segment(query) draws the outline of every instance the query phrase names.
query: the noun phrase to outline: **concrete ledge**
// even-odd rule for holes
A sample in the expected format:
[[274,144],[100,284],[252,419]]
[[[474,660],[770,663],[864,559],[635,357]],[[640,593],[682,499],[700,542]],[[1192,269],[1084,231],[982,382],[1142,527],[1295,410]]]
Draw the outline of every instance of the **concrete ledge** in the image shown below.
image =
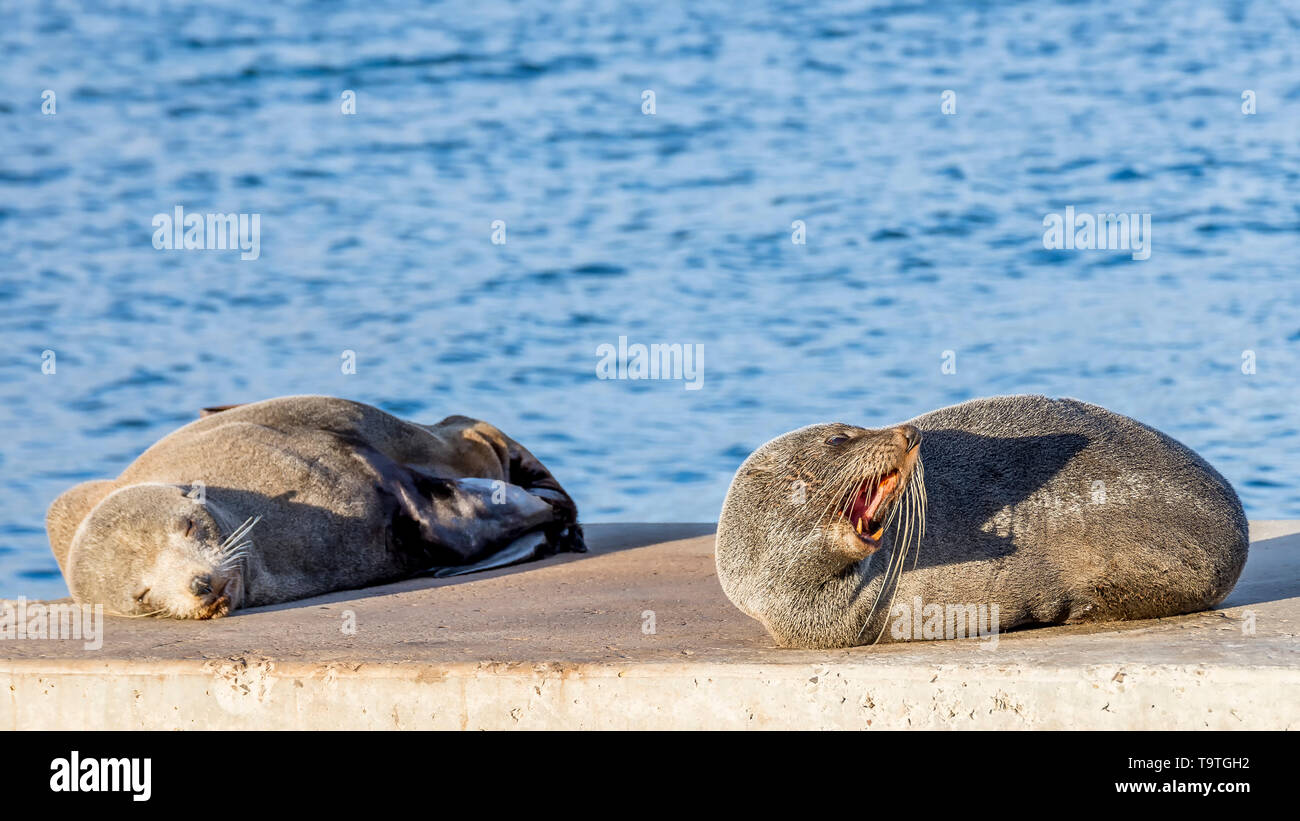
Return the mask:
[[19,729],[686,729],[701,728],[1300,729],[1300,522],[1254,522],[1251,555],[1241,582],[1222,609],[1175,619],[1009,632],[990,650],[982,641],[931,642],[831,651],[792,651],[775,648],[760,627],[730,606],[714,579],[710,525],[593,525],[588,529],[593,552],[458,579],[423,579],[252,611],[210,623],[107,619],[103,648],[88,652],[80,641],[0,641],[0,691],[9,693],[0,710],[0,728]]

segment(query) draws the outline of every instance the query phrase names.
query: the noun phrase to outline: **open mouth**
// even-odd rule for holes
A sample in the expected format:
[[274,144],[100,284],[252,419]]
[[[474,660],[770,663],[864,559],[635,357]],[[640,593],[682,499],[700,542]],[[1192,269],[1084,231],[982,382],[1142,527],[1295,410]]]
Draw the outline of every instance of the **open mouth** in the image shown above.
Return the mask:
[[845,514],[853,527],[858,538],[874,550],[880,548],[880,540],[883,535],[889,504],[897,494],[901,479],[898,469],[894,469],[882,475],[866,480],[860,486]]

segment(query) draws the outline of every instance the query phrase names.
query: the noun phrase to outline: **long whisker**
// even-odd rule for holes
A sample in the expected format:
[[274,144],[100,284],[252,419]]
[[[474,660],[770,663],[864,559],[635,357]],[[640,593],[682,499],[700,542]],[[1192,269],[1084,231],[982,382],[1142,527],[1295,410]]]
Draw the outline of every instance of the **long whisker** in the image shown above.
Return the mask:
[[[850,454],[827,471],[818,471],[812,504],[818,511],[814,519],[814,531],[819,533],[833,524],[837,516],[848,514],[871,458],[868,454]],[[781,575],[786,580],[797,571],[797,565],[783,568]]]
[[[898,519],[894,529],[889,562],[881,576],[882,582],[870,609],[859,630],[857,640],[861,639],[863,633],[873,617],[881,600],[893,577],[900,557],[900,548],[906,544],[909,530],[904,528],[909,519],[904,515]],[[900,499],[896,507],[902,507],[905,499]],[[899,537],[901,531],[902,539]]]
[[252,541],[244,541],[230,550],[223,559],[220,565],[222,569],[232,566],[238,562],[242,561],[248,554],[252,546]]
[[246,520],[229,535],[219,548],[223,552],[231,548],[229,547],[240,539],[261,521],[261,516],[259,515]]
[[[885,528],[893,526],[893,545],[889,562],[881,576],[882,581],[871,607],[860,628],[857,638],[858,642],[877,611],[878,606],[886,591],[890,591],[887,612],[891,612],[896,596],[908,553],[914,551],[913,570],[919,557],[925,522],[925,495],[923,466],[919,458],[902,496],[886,518]],[[888,622],[886,620],[872,644],[878,643]]]
[[130,614],[113,612],[112,615],[123,618],[143,618],[157,615],[166,612],[166,608],[162,608],[157,610],[139,614]]
[[[890,588],[889,602],[886,607],[885,614],[891,613],[908,553],[911,547],[915,524],[914,494],[908,492],[903,502],[906,506],[904,513],[904,528],[896,563],[891,562],[892,574],[882,586],[882,591],[886,586]],[[887,624],[886,620],[877,636],[873,641],[873,645],[879,642]]]
[[[917,542],[913,543],[909,538],[904,545],[904,552],[894,579],[894,587],[889,599],[889,612],[893,612],[893,604],[902,580],[902,566],[907,560],[907,552],[914,548],[917,553],[910,564],[915,570],[920,554],[920,544],[926,532],[926,513],[924,513],[924,496],[926,496],[926,477],[922,464],[917,459],[917,469],[909,483],[909,504],[906,509],[909,516],[909,536],[911,532],[911,521],[918,517],[917,528]],[[872,644],[877,643],[884,634],[884,626],[880,625],[880,633]]]
[[826,503],[822,512],[818,517],[818,522],[823,524],[836,513],[842,511],[848,503],[848,496],[854,486],[854,480],[859,476],[858,465],[859,459],[846,459],[826,481]]
[[[891,613],[901,579],[902,568],[905,563],[907,553],[912,547],[910,539],[914,519],[919,508],[919,502],[912,483],[910,480],[907,493],[908,515],[907,537],[905,537],[900,561],[893,580],[893,587],[886,613]],[[872,644],[878,643],[888,622],[886,621]],[[918,528],[917,551],[919,556],[919,545],[920,541]]]
[[840,463],[823,483],[824,491],[824,504],[816,519],[816,528],[820,529],[830,523],[838,513],[846,513],[861,476],[861,457],[846,459]]
[[231,569],[241,564],[248,554],[242,553],[238,556],[224,561],[219,565],[218,569],[224,571]]
[[918,457],[914,478],[918,483],[920,502],[920,534],[918,538],[916,556],[914,557],[913,568],[914,569],[919,558],[921,541],[924,537],[928,496],[925,486],[924,477],[924,465]]

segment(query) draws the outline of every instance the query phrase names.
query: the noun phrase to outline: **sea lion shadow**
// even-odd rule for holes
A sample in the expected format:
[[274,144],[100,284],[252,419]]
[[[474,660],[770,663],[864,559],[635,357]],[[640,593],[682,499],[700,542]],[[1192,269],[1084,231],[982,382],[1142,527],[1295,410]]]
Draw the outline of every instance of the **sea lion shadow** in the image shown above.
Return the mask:
[[[1074,433],[1049,434],[1017,437],[986,436],[959,430],[924,430],[922,454],[927,492],[926,531],[913,567],[930,567],[1003,557],[1016,552],[1017,536],[1009,510],[1034,497],[1090,443],[1089,437]],[[1090,488],[1080,487],[1080,494],[1087,494]]]
[[1247,560],[1240,577],[1230,594],[1215,609],[1264,604],[1294,598],[1300,598],[1300,533],[1296,533],[1257,541],[1250,544]]

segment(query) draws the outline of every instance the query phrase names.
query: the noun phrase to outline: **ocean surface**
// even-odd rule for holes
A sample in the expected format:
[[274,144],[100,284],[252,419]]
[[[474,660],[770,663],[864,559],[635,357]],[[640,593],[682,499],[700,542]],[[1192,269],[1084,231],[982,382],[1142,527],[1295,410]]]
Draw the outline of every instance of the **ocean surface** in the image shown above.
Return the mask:
[[[116,475],[147,446],[209,406],[305,392],[347,396],[423,422],[457,412],[491,420],[535,451],[573,494],[586,521],[714,521],[734,469],[755,446],[790,428],[829,419],[878,426],[973,397],[1022,391],[1077,397],[1141,419],[1194,447],[1234,483],[1251,518],[1300,517],[1300,7],[1279,2],[917,3],[470,3],[0,2],[0,596],[53,596],[66,592],[44,535],[44,508],[72,483]],[[1151,215],[1151,253],[1044,248],[1044,217],[1074,211]],[[258,258],[227,250],[156,249],[154,216],[184,212],[258,215]],[[598,379],[599,347],[625,343],[690,345],[703,352],[700,381]]]

